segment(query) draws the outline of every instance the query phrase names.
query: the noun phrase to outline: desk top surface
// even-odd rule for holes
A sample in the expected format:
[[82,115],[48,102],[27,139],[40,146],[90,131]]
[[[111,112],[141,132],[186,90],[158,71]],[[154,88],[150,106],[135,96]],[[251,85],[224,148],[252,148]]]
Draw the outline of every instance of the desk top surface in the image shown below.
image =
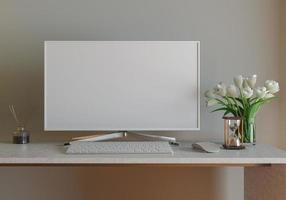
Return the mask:
[[184,143],[179,146],[172,146],[174,153],[173,155],[143,154],[101,154],[77,155],[65,154],[66,148],[62,143],[33,143],[22,145],[4,143],[0,143],[0,165],[68,165],[113,164],[113,165],[128,164],[152,164],[199,165],[238,165],[245,166],[249,165],[272,164],[286,164],[286,151],[277,148],[269,145],[262,144],[258,144],[254,146],[248,146],[243,150],[227,150],[223,149],[218,153],[207,153],[196,151],[191,148],[191,143]]

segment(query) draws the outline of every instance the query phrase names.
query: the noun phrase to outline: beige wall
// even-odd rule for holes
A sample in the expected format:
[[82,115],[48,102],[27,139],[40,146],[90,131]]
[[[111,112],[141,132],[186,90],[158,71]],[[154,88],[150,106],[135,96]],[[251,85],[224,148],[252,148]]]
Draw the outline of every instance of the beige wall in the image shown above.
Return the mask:
[[[280,28],[281,26],[280,37],[281,42],[280,45],[280,64],[281,86],[283,90],[283,91],[281,94],[281,102],[285,102],[286,100],[286,81],[285,77],[286,71],[286,1],[281,0],[281,4],[280,11],[281,15],[280,20]],[[286,118],[285,114],[286,112],[286,107],[284,103],[283,106],[281,105],[283,112],[279,113],[281,114],[281,121],[282,119],[281,126],[282,124],[281,131],[282,132],[281,136],[283,143],[283,147],[286,148],[286,136],[282,130],[285,130],[286,128],[285,120]]]
[[[43,40],[201,40],[201,84],[202,92],[221,80],[230,81],[235,74],[247,74],[257,73],[261,84],[266,79],[283,80],[280,75],[284,68],[279,68],[279,53],[280,9],[279,0],[219,0],[215,1],[205,0],[100,0],[71,1],[67,0],[2,0],[0,9],[0,140],[10,140],[14,124],[7,107],[9,103],[14,103],[27,123],[27,127],[32,131],[32,141],[63,140],[82,133],[43,133]],[[173,199],[176,195],[181,199],[189,199],[194,196],[198,199],[243,199],[243,170],[234,168],[230,169],[212,169],[206,168],[182,169],[165,169],[161,168],[149,169],[132,169],[120,168],[112,169],[90,168],[37,168],[13,169],[1,168],[0,173],[0,199],[15,199],[21,195],[25,199],[90,199],[96,195],[102,196],[106,195],[123,199],[129,196],[134,197],[139,194],[142,199]],[[281,141],[280,136],[284,135],[281,126],[282,98],[265,107],[257,118],[258,142],[265,142],[283,147],[286,143],[285,138]],[[213,140],[223,141],[221,114],[209,114],[205,108],[202,99],[201,114],[202,127],[200,132],[179,133],[169,133],[181,139],[196,140]],[[108,192],[108,186],[114,188],[115,192]],[[17,188],[18,192],[14,192],[11,188]],[[158,192],[165,191],[164,195]],[[130,190],[125,189],[130,186]]]
[[[286,165],[279,165],[281,166],[276,166],[260,168],[249,168],[245,170],[245,200],[253,200],[260,199],[258,200],[279,199],[285,199],[286,193],[286,185],[285,181],[286,177]],[[280,140],[280,142],[275,143],[281,147],[281,148],[286,149],[286,139],[285,130],[286,126],[285,122],[286,116],[285,118],[286,108],[285,103],[283,104],[281,103],[286,101],[286,94],[285,90],[286,86],[286,79],[284,78],[286,67],[285,69],[286,61],[286,0],[280,0],[280,21],[279,19],[280,26],[280,35],[279,39],[280,57],[280,65],[279,69],[280,75],[280,85],[281,89],[280,96],[280,102],[279,106],[281,110],[280,115],[280,131],[273,136],[273,134],[269,134],[264,136],[266,138],[274,137]]]

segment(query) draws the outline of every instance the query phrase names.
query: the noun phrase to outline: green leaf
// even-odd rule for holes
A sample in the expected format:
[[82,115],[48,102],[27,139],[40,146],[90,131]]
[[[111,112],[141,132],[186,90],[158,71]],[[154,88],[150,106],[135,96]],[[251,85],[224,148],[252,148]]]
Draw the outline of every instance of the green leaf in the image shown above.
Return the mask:
[[216,100],[222,105],[227,106],[227,104],[225,102],[218,98],[215,98],[215,100]]
[[243,105],[243,102],[241,98],[235,98],[235,100],[239,102]]
[[210,112],[215,112],[219,111],[228,110],[227,108],[220,108],[216,109]]
[[255,97],[253,98],[251,98],[249,102],[250,102],[250,104],[254,101],[255,101],[259,98]]
[[232,116],[237,116],[237,115],[236,111],[230,108],[226,107],[221,107],[223,108],[219,108],[212,111],[210,112],[224,111],[228,112],[228,114],[231,113],[234,115]]
[[258,102],[254,104],[253,104],[250,109],[248,115],[249,120],[250,118],[254,118],[259,110],[261,106],[263,103],[264,102]]
[[227,109],[223,115],[224,116],[225,116],[230,113],[232,113],[228,110]]
[[263,103],[268,103],[277,98],[275,95],[274,97],[266,98],[268,99],[263,99]]

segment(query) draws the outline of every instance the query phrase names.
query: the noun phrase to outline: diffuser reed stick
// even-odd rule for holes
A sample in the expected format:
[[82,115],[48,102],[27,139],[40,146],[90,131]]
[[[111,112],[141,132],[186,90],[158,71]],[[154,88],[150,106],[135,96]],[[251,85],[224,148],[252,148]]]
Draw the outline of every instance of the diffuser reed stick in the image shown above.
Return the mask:
[[20,123],[19,119],[15,110],[14,105],[9,105],[9,109],[17,125],[21,124]]

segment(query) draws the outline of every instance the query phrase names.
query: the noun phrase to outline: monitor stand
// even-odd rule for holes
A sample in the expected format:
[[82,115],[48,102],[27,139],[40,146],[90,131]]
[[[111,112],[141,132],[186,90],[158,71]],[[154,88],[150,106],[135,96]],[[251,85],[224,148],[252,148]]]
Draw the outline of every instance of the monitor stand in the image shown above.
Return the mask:
[[126,131],[118,131],[120,132],[109,133],[111,134],[99,135],[95,135],[80,137],[74,138],[72,139],[73,141],[90,142],[102,141],[118,139],[123,140],[131,141],[135,138],[145,141],[146,140],[153,140],[168,141],[171,143],[176,143],[176,138],[172,137],[163,136],[147,134],[130,132]]

